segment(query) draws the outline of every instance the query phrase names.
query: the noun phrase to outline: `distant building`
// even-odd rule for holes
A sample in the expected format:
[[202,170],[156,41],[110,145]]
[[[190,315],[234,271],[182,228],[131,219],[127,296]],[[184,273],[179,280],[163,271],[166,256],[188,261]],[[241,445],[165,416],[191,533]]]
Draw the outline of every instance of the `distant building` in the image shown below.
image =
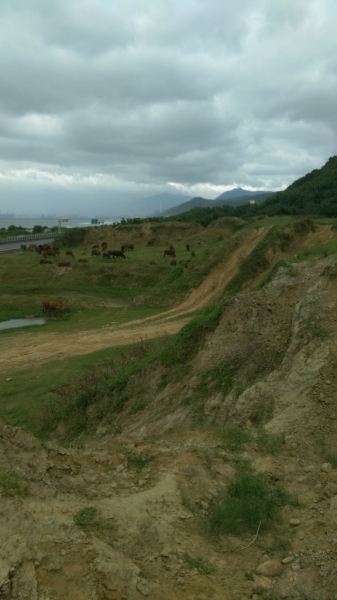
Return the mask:
[[0,219],[13,219],[15,218],[15,214],[13,213],[1,213],[0,211]]

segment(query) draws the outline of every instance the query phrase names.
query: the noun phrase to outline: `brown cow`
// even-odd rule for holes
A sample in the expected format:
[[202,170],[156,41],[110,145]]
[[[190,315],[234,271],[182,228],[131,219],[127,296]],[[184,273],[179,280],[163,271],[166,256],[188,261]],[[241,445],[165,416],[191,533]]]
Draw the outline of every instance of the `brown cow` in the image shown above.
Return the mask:
[[81,247],[79,250],[80,253],[82,253],[86,254],[87,248],[88,247]]
[[171,260],[170,263],[171,266],[176,266],[177,265],[177,261],[175,260]]
[[72,256],[70,257],[75,258],[73,252],[70,250],[66,250],[66,256]]
[[40,264],[53,264],[52,261],[45,259],[40,259]]
[[32,244],[28,247],[28,251],[35,251],[37,249],[37,245],[36,244]]
[[191,253],[191,257],[195,257],[195,254],[193,250]]
[[50,311],[54,311],[63,312],[68,310],[61,300],[47,299],[43,301],[42,300],[43,309],[45,312]]
[[43,256],[60,256],[60,251],[58,250],[54,250],[52,247],[50,250],[46,250],[46,252],[42,252]]
[[107,252],[103,252],[103,258],[106,258],[110,259],[110,254]]
[[126,250],[134,250],[134,244],[126,243],[121,246],[121,251],[124,252]]
[[166,256],[170,256],[175,258],[176,256],[175,251],[173,250],[164,250],[164,257]]
[[70,262],[68,262],[64,261],[64,262],[57,263],[59,264],[56,266],[61,267],[69,267],[71,266]]
[[88,261],[89,260],[85,258],[82,258],[78,259],[78,262],[83,263],[87,263]]
[[101,253],[99,249],[92,249],[91,255],[92,257],[95,256],[101,256]]
[[96,244],[92,246],[92,249],[99,249],[99,244]]
[[159,264],[154,260],[150,260],[149,263],[150,265],[154,265]]
[[148,246],[153,246],[155,244],[156,240],[156,238],[154,237],[152,237],[148,240],[147,245]]
[[174,253],[175,251],[175,249],[173,245],[171,243],[169,246],[169,250],[173,251]]
[[188,251],[189,253],[190,249],[190,245],[188,244],[186,244],[186,251]]
[[107,242],[103,242],[101,243],[102,249],[102,250],[106,250],[108,245],[108,244]]
[[43,243],[42,249],[44,250],[48,250],[50,249],[50,245],[45,243],[44,245]]

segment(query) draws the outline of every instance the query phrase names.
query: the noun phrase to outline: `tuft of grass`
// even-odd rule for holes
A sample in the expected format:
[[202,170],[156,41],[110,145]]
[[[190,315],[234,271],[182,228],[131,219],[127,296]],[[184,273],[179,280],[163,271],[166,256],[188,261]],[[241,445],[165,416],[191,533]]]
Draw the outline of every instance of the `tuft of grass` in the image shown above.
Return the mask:
[[14,495],[25,496],[28,490],[27,486],[22,483],[22,477],[18,472],[14,471],[3,465],[0,465],[0,496],[16,496]]
[[197,390],[201,395],[207,395],[209,392],[209,387],[210,385],[217,390],[222,391],[224,395],[227,395],[231,389],[233,385],[234,376],[242,364],[242,358],[238,355],[225,359],[221,364],[214,368],[202,373]]
[[127,458],[129,467],[134,468],[138,471],[141,471],[148,463],[151,459],[147,456],[145,457],[135,454],[129,454]]
[[265,454],[275,454],[281,451],[284,444],[284,435],[278,435],[272,434],[268,432],[262,427],[258,432],[256,443],[259,451]]
[[216,570],[215,568],[210,566],[201,558],[197,557],[193,557],[187,553],[185,553],[181,555],[177,555],[184,560],[188,564],[190,568],[196,569],[199,573],[207,575],[215,572]]
[[245,431],[239,428],[232,427],[224,430],[222,434],[222,446],[225,450],[236,453],[240,452],[243,450],[242,446],[247,443],[251,442],[253,438],[252,434],[249,431]]
[[239,535],[248,532],[254,534],[260,526],[260,533],[273,529],[277,523],[281,521],[280,506],[296,501],[287,492],[280,487],[272,487],[268,482],[266,477],[262,474],[250,472],[239,472],[236,477],[229,485],[225,493],[221,493],[211,502],[207,525],[208,532],[212,535],[228,534]]
[[114,540],[114,534],[116,527],[116,525],[114,521],[110,519],[103,519],[100,514],[97,508],[93,507],[85,507],[78,512],[74,517],[74,522],[76,526],[83,530],[85,533],[93,535],[110,545],[113,546]]

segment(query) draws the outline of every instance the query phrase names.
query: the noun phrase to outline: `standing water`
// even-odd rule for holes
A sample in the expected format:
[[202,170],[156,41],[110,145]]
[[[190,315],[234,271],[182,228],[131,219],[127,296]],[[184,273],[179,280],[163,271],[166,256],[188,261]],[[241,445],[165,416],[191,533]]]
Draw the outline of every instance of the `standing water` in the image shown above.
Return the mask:
[[0,330],[29,326],[37,325],[41,325],[46,323],[46,319],[41,317],[37,317],[35,318],[28,318],[14,319],[10,319],[6,321],[0,322]]

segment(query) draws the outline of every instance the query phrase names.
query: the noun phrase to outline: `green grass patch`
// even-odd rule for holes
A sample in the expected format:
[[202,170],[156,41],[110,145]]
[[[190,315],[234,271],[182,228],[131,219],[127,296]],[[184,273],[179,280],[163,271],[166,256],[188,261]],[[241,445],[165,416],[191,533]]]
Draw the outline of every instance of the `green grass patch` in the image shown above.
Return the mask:
[[21,475],[15,471],[10,469],[4,465],[0,465],[0,496],[26,496],[28,489],[24,482]]
[[296,501],[284,490],[280,487],[272,487],[264,475],[251,472],[239,472],[236,477],[229,485],[225,493],[221,493],[215,499],[211,501],[209,515],[207,519],[207,530],[212,535],[230,534],[239,535],[246,533],[254,534],[259,529],[261,533],[271,530],[281,521],[280,506]]
[[221,436],[223,449],[228,450],[226,451],[237,453],[243,451],[243,445],[252,441],[253,437],[249,431],[245,431],[239,428],[232,427],[224,429]]
[[150,457],[146,456],[142,456],[137,454],[129,454],[127,458],[129,468],[133,468],[137,470],[137,471],[141,471],[149,462],[151,460]]
[[223,310],[223,303],[220,303],[206,308],[199,312],[197,316],[181,329],[179,333],[172,337],[165,347],[164,351],[161,355],[160,360],[165,367],[172,367],[191,359],[196,355],[199,349],[201,341],[208,332],[214,331],[220,320]]
[[183,559],[188,565],[191,568],[196,570],[201,574],[208,575],[213,573],[217,570],[213,567],[212,567],[201,558],[192,556],[187,553],[180,554],[178,553],[178,557]]
[[85,507],[79,511],[74,517],[74,522],[77,527],[81,529],[87,534],[95,536],[111,546],[114,545],[116,526],[115,522],[111,519],[104,519],[96,507]]
[[270,433],[263,428],[260,428],[256,440],[257,447],[260,452],[266,454],[275,454],[279,453],[282,449],[284,444],[284,435],[278,435]]
[[202,373],[197,390],[203,396],[209,394],[209,389],[211,386],[212,391],[221,391],[225,396],[232,388],[235,375],[242,364],[242,360],[240,356],[236,356],[225,359],[221,364],[214,368],[206,371]]
[[278,248],[283,251],[292,241],[292,236],[288,233],[279,227],[275,226],[268,231],[265,236],[255,247],[246,259],[244,259],[240,266],[239,272],[229,283],[225,289],[225,294],[233,295],[239,292],[247,281],[255,277],[264,271],[269,267],[270,263],[267,257],[267,253],[270,248],[274,249]]

